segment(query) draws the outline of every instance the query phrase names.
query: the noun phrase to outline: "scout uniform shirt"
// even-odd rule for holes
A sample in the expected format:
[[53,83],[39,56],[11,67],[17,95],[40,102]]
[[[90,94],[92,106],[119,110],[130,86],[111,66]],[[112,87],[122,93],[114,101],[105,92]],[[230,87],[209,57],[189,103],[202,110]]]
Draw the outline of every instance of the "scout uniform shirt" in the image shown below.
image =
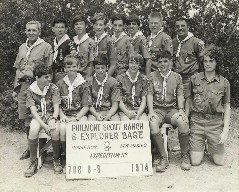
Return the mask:
[[78,36],[76,36],[73,38],[75,43],[76,43],[77,51],[76,58],[80,59],[79,60],[78,67],[78,72],[82,74],[82,75],[84,78],[87,74],[90,66],[89,63],[94,61],[94,59],[96,55],[96,49],[94,40],[89,37],[88,34],[86,34],[80,39],[78,39]]
[[53,49],[54,47],[53,58],[53,71],[56,72],[64,72],[64,64],[63,62],[65,57],[71,53],[72,51],[76,51],[76,46],[73,41],[72,42],[66,33],[61,39],[58,43],[55,37],[54,42],[54,44]]
[[79,111],[84,107],[90,107],[92,104],[92,100],[89,87],[87,82],[85,82],[85,81],[81,75],[82,74],[77,74],[77,76],[72,85],[69,81],[68,75],[67,75],[62,79],[58,81],[57,85],[59,88],[60,95],[61,99],[61,108],[64,112],[66,116],[76,116]]
[[161,108],[167,108],[171,107],[173,108],[177,108],[177,104],[178,100],[177,101],[178,96],[184,95],[183,94],[183,87],[182,80],[181,76],[177,73],[172,71],[166,80],[166,84],[165,89],[163,85],[164,79],[161,75],[158,69],[157,71],[156,71],[152,72],[149,77],[148,91],[148,95],[153,95],[153,106],[158,109]]
[[121,74],[125,72],[128,68],[130,56],[133,54],[134,50],[134,49],[131,43],[130,42],[130,37],[124,32],[123,31],[117,39],[114,37],[112,38],[113,40],[116,51],[116,73],[115,71],[116,76]]
[[133,84],[126,73],[124,73],[117,77],[118,82],[119,81],[121,89],[122,95],[122,100],[124,104],[125,104],[127,109],[134,110],[139,108],[141,104],[142,100],[142,97],[147,95],[147,87],[148,81],[146,76],[140,73],[139,74],[135,83],[135,91],[134,100],[133,97],[133,91],[132,93]]
[[37,81],[34,81],[27,90],[26,93],[26,107],[31,108],[29,107],[35,106],[37,109],[38,114],[40,115],[43,121],[48,122],[46,121],[50,119],[48,118],[53,114],[54,110],[54,105],[59,104],[59,91],[57,86],[51,83],[47,86],[43,88],[45,89],[42,91],[40,89],[37,84]]
[[13,67],[17,68],[14,84],[14,89],[20,85],[22,80],[28,79],[33,77],[33,71],[35,67],[36,66],[34,65],[40,61],[44,62],[46,65],[51,66],[52,64],[52,56],[53,58],[52,52],[52,48],[50,44],[46,42],[42,39],[38,38],[38,39],[32,46],[28,47],[28,40],[19,47],[18,56],[17,54],[16,60]]
[[[151,57],[151,56],[147,47],[147,43],[145,42],[147,42],[145,37],[141,31],[139,31],[130,39],[132,46],[133,44],[134,50],[134,52],[139,54],[145,59],[150,59]],[[145,74],[145,64],[144,62],[142,66],[140,66],[140,71],[144,72]]]
[[99,96],[98,92],[99,93],[101,86],[99,85],[98,84],[95,78],[95,76],[93,76],[89,78],[88,77],[87,81],[89,84],[90,89],[91,91],[93,103],[93,106],[97,112],[99,111],[103,111],[110,110],[112,106],[112,102],[120,102],[121,98],[121,93],[118,81],[114,78],[109,76],[103,85],[103,92],[101,96],[102,96],[100,103],[96,106],[98,97]]
[[187,37],[179,43],[179,39],[178,38],[174,38],[173,41],[173,49],[174,63],[175,67],[174,70],[178,73],[183,74],[187,74],[191,75],[195,73],[199,68],[199,61],[200,55],[204,48],[204,42],[201,40],[195,37],[189,31],[189,33],[188,37]]
[[228,81],[228,80],[220,75],[216,75],[214,79],[210,82],[207,79],[203,71],[200,73],[196,74],[191,77],[191,82],[189,88],[189,92],[187,93],[187,97],[189,97],[193,100],[190,111],[202,113],[207,114],[213,114],[224,113],[224,108],[223,104],[230,103],[230,85]]
[[157,36],[150,35],[147,40],[148,47],[151,55],[152,65],[152,70],[150,71],[155,71],[158,69],[157,54],[161,53],[163,51],[168,51],[172,54],[173,53],[172,40],[170,36],[163,32],[163,28],[155,35]]
[[115,59],[116,57],[115,47],[111,37],[105,32],[104,32],[99,39],[95,36],[96,49],[96,53],[97,57],[99,55],[104,56],[101,58],[107,58],[107,63],[110,63],[110,59]]

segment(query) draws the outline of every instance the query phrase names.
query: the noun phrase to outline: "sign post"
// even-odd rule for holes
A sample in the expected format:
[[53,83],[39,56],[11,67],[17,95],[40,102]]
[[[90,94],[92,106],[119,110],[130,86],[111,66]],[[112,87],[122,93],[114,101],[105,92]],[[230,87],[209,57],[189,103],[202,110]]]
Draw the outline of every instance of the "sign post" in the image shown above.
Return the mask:
[[67,141],[66,172],[66,179],[88,179],[109,177],[113,178],[118,177],[141,176],[148,176],[153,174],[152,164],[150,136],[149,121],[144,121],[96,121],[92,122],[72,122],[68,124],[66,136]]

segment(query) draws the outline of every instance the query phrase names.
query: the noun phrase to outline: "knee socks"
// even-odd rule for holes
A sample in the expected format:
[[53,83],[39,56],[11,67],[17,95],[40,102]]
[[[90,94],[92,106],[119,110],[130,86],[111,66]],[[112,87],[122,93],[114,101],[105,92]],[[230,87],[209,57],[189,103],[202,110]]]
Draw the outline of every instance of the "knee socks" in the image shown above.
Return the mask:
[[58,160],[60,157],[60,141],[58,140],[52,140],[53,154],[53,156],[54,160]]
[[181,150],[181,154],[183,154],[189,152],[189,134],[187,133],[181,133],[180,135],[179,133],[179,137],[178,135]]
[[61,144],[64,152],[66,155],[66,141],[61,141]]
[[30,159],[33,161],[37,159],[37,151],[38,143],[38,139],[32,139],[34,140],[28,139],[28,143],[30,152]]
[[161,156],[165,157],[167,156],[166,153],[164,146],[164,141],[162,136],[160,132],[159,133],[153,134],[152,137],[155,145]]

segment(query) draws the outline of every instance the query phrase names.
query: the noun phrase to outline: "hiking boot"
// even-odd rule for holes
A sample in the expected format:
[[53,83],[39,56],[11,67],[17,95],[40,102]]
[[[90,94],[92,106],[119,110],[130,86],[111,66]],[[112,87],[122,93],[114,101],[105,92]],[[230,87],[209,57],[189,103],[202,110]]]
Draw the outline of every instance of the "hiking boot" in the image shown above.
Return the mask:
[[160,162],[156,167],[156,172],[165,172],[165,171],[168,167],[169,166],[169,162],[167,158],[168,157],[162,157],[160,158]]
[[59,174],[62,173],[62,169],[63,171],[60,159],[56,159],[58,160],[53,160],[53,164],[54,172],[55,174]]
[[24,174],[25,177],[29,177],[33,176],[36,172],[37,168],[37,159],[35,160],[31,160],[29,164],[29,166]]
[[30,158],[30,152],[28,148],[22,153],[22,155],[18,158],[21,160],[27,159]]
[[191,168],[190,160],[189,157],[189,153],[185,153],[181,155],[181,169],[184,170],[190,170]]

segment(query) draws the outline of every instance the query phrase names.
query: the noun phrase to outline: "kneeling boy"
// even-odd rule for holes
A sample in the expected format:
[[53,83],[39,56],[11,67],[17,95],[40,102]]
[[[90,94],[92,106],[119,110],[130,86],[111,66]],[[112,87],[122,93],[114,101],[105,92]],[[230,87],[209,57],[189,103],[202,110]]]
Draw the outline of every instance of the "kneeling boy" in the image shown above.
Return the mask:
[[156,172],[164,172],[169,165],[169,164],[164,146],[160,128],[163,123],[169,123],[176,127],[178,127],[179,131],[179,141],[181,149],[181,159],[182,157],[181,168],[184,170],[189,170],[191,167],[189,159],[189,131],[188,120],[185,114],[184,109],[184,100],[182,80],[181,76],[175,72],[171,71],[172,63],[171,52],[166,51],[157,56],[158,65],[158,69],[150,74],[149,78],[148,93],[147,100],[149,112],[149,116],[151,132],[152,135],[157,148],[161,156],[160,160],[160,164],[156,168]]
[[147,121],[148,119],[147,115],[144,112],[146,106],[147,86],[148,82],[146,76],[140,73],[139,69],[143,62],[143,57],[139,54],[133,54],[129,62],[129,68],[125,73],[121,75],[117,78],[120,84],[122,94],[122,98],[119,106],[122,112],[119,112],[121,120],[121,121],[134,120],[143,120]]
[[118,81],[112,77],[108,76],[107,69],[107,64],[104,59],[104,62],[102,58],[98,58],[93,62],[95,73],[92,77],[88,78],[87,80],[89,84],[92,96],[93,104],[91,108],[90,109],[91,114],[88,117],[88,121],[93,121],[97,120],[102,121],[110,121],[108,120],[116,121],[120,121],[120,119],[117,112],[119,103],[121,98],[121,95]]

